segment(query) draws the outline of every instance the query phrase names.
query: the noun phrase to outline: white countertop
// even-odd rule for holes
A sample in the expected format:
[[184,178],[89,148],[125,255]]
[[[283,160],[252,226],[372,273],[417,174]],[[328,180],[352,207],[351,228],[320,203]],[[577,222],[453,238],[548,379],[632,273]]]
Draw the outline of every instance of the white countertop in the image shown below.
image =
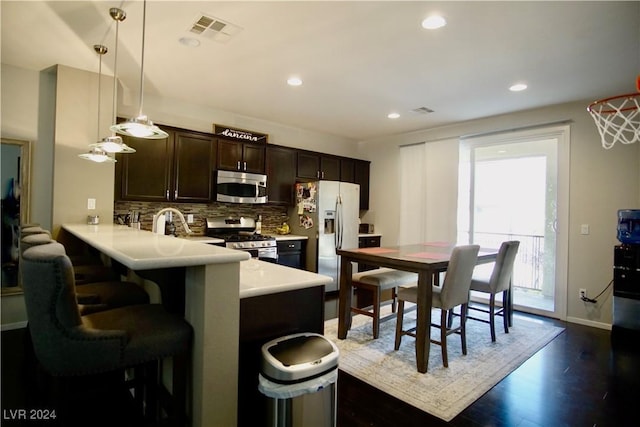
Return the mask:
[[328,284],[334,282],[331,277],[280,265],[255,259],[251,259],[240,263],[240,298],[244,298],[270,294]]
[[[202,236],[179,238],[155,234],[149,231],[133,229],[127,226],[111,224],[88,225],[82,224],[63,224],[63,229],[112,258],[133,270],[142,270],[201,265],[241,261],[240,266],[240,298],[270,294],[309,287],[328,284],[334,281],[331,277],[258,260],[251,259],[248,252],[205,244],[213,239]],[[279,236],[300,239],[304,236]]]
[[300,240],[308,240],[308,236],[296,235],[291,234],[283,235],[273,234],[274,238],[275,236],[276,241]]
[[124,225],[106,224],[93,225],[79,224],[63,224],[62,228],[73,235],[133,270],[141,270],[214,264],[246,260],[250,258],[250,253],[206,244],[196,241],[155,234],[145,230],[137,230]]

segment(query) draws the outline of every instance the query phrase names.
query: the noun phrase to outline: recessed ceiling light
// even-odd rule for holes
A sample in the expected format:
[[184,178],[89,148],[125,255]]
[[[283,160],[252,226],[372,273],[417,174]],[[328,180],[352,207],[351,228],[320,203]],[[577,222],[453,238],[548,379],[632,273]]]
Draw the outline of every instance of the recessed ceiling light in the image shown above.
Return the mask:
[[291,77],[287,80],[287,84],[288,84],[291,86],[298,86],[302,85],[302,80],[298,77]]
[[527,89],[527,85],[523,83],[518,83],[513,85],[508,89],[511,91],[515,92],[522,91],[526,89]]
[[401,114],[393,112],[395,113],[391,113],[386,116],[390,119],[396,119],[400,117],[400,115]]
[[200,41],[197,39],[189,37],[181,37],[179,40],[180,43],[186,46],[191,47],[197,47],[200,45]]
[[445,26],[446,25],[446,21],[442,16],[436,15],[432,15],[422,21],[422,27],[426,29],[437,29]]

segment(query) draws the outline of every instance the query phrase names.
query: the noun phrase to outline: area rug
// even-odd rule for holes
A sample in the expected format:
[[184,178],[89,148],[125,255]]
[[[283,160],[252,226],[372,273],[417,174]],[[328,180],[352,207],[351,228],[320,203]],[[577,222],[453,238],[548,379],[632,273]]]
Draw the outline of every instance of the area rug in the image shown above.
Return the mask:
[[[462,355],[459,335],[448,336],[448,348],[449,368],[443,368],[440,347],[431,344],[428,372],[423,374],[417,372],[415,361],[415,339],[404,336],[399,351],[394,351],[395,318],[380,324],[380,335],[378,339],[372,339],[372,319],[361,314],[353,317],[352,327],[345,340],[337,340],[337,318],[325,321],[325,336],[335,342],[340,350],[339,369],[397,398],[445,421],[449,421],[489,390],[564,330],[543,321],[519,317],[514,320],[514,325],[506,335],[503,331],[500,318],[496,325],[497,339],[495,343],[491,342],[488,324],[471,320],[467,320],[467,339],[468,355]],[[405,314],[404,329],[415,324],[416,310]],[[439,321],[439,310],[433,310],[434,321]],[[432,327],[432,338],[439,338],[439,332]],[[383,315],[390,314],[388,306],[383,308]]]

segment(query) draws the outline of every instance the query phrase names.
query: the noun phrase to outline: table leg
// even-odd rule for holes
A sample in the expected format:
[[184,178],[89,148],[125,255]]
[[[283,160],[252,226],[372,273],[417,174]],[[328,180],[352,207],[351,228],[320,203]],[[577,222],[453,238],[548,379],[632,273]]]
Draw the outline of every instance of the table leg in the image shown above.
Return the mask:
[[351,313],[352,297],[353,292],[352,285],[352,261],[341,255],[341,264],[339,282],[339,293],[338,316],[338,339],[345,339],[350,328],[352,319]]
[[416,360],[418,372],[423,373],[427,372],[429,358],[430,346],[431,311],[432,305],[432,294],[433,272],[419,272],[418,281],[417,310],[416,339]]

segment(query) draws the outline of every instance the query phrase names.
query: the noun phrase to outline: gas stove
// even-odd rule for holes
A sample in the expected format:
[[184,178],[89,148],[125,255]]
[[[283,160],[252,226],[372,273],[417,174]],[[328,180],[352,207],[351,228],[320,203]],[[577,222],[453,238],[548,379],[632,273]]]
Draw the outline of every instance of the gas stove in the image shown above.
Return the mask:
[[227,248],[249,251],[252,257],[272,261],[277,260],[277,244],[274,236],[259,234],[255,234],[255,219],[247,217],[218,217],[207,219],[207,223],[206,236],[223,239]]

